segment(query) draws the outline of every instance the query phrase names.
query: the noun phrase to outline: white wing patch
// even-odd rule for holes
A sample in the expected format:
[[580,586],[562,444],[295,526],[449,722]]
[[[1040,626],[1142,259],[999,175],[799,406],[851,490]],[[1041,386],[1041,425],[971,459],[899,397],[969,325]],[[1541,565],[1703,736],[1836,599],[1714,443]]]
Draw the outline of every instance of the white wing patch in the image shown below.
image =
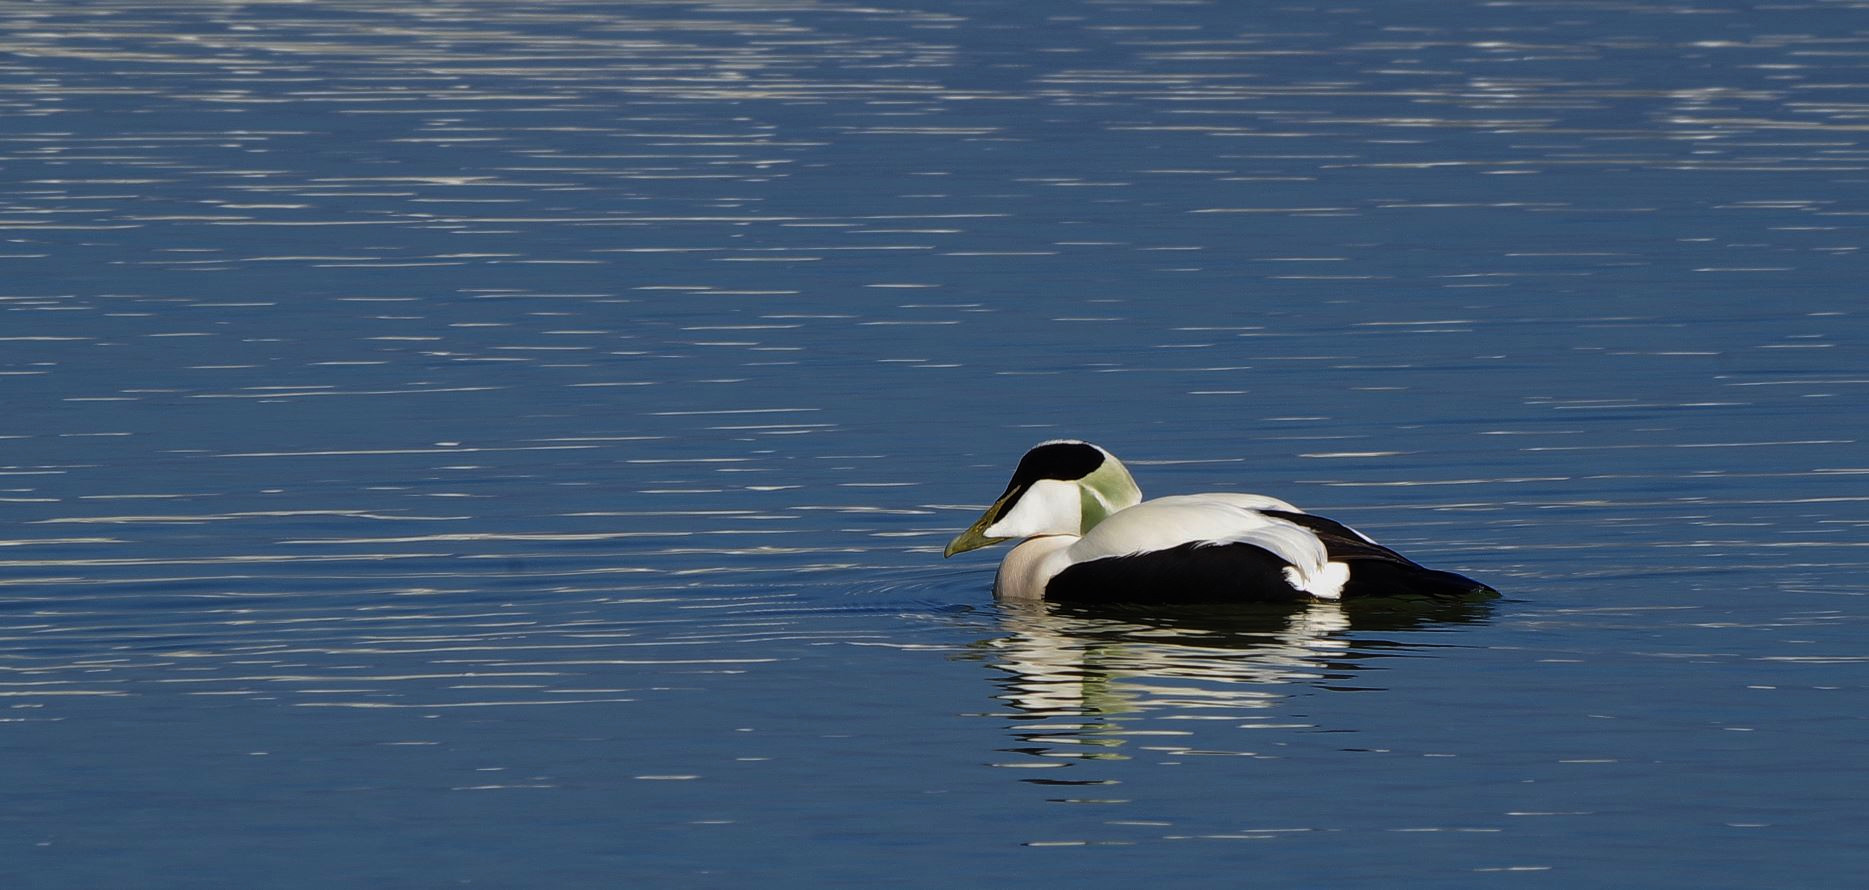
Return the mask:
[[1300,513],[1304,511],[1283,500],[1264,495],[1232,492],[1216,492],[1185,496],[1187,497],[1229,504],[1254,511],[1273,510]]
[[1283,572],[1291,585],[1320,599],[1338,599],[1350,573],[1346,564],[1329,562],[1323,542],[1312,531],[1287,521],[1264,515],[1260,510],[1300,511],[1283,501],[1259,495],[1218,493],[1166,497],[1144,502],[1111,515],[1067,549],[1071,563],[1164,550],[1187,544],[1212,545],[1240,543],[1260,547],[1290,564]]
[[1350,573],[1348,565],[1340,562],[1325,562],[1321,570],[1307,575],[1294,566],[1285,568],[1284,573],[1288,581],[1296,588],[1304,591],[1320,599],[1333,601],[1341,599],[1342,589],[1349,579]]

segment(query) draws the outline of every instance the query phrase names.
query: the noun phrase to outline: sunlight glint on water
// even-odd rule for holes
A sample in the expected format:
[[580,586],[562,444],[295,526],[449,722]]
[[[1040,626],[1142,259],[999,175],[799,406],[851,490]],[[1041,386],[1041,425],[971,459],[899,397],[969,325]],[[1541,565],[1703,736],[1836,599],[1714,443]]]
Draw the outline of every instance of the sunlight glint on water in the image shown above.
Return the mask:
[[[1865,489],[1863,26],[1857,4],[1399,3],[1321,8],[1179,3],[409,2],[229,3],[114,1],[0,6],[0,513],[0,728],[10,870],[33,886],[828,885],[1166,882],[1450,886],[1774,883],[1850,887],[1862,871]],[[1431,611],[1324,607],[1286,614],[1081,614],[994,606],[991,551],[942,563],[939,548],[994,496],[1026,446],[1057,435],[1094,439],[1125,458],[1148,494],[1247,489],[1286,498],[1506,591],[1503,602]]]

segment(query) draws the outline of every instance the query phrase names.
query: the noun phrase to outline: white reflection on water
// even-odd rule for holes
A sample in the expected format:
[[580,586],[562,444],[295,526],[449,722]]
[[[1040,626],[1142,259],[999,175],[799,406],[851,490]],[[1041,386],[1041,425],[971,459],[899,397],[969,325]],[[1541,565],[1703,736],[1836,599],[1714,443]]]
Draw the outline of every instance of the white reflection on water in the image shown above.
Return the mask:
[[1329,670],[1326,661],[1349,645],[1339,635],[1351,625],[1337,603],[1319,603],[1287,616],[1262,615],[1263,632],[1248,633],[1156,626],[1108,618],[1071,616],[1038,604],[1002,606],[1007,636],[988,642],[996,668],[1009,674],[1001,698],[1022,712],[1037,717],[1083,716],[1103,718],[1164,709],[1262,709],[1274,706],[1282,695],[1260,688],[1321,679]]
[[[1483,603],[1452,604],[1427,610],[1396,609],[1391,605],[1347,609],[1338,603],[1313,603],[1297,609],[1181,610],[1078,609],[1042,604],[1002,604],[999,617],[1006,633],[978,646],[992,668],[1004,674],[998,699],[1010,706],[1008,730],[1019,744],[1008,751],[1026,757],[993,765],[1013,769],[1056,769],[1096,761],[1203,756],[1274,757],[1263,746],[1276,743],[1252,730],[1315,730],[1319,727],[1285,707],[1294,697],[1316,690],[1367,689],[1353,681],[1362,661],[1378,653],[1359,650],[1352,628],[1479,620],[1490,611]],[[1117,784],[1115,778],[1070,773],[1070,778],[1027,779],[1041,785]]]

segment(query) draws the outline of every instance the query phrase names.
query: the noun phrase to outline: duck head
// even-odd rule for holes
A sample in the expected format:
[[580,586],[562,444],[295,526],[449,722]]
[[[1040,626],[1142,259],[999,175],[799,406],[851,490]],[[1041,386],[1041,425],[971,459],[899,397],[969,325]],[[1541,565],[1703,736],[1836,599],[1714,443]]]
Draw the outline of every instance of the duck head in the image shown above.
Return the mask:
[[1126,467],[1104,448],[1078,440],[1051,440],[1033,447],[1021,459],[1005,491],[974,524],[946,545],[944,557],[1005,541],[1041,535],[1081,535],[1112,513],[1140,503],[1141,493]]

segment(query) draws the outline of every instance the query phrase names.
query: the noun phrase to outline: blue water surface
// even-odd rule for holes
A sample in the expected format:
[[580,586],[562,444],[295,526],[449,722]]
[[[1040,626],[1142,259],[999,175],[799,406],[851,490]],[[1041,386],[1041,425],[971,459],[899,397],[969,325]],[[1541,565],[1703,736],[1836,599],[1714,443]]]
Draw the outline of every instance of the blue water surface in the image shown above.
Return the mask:
[[[732,887],[1017,886],[1854,887],[1869,866],[1867,457],[1869,15],[1860,2],[1388,2],[1378,3],[465,0],[73,0],[0,5],[0,846],[9,887]],[[940,548],[996,495],[1025,447],[1059,435],[1093,439],[1125,458],[1147,493],[1259,490],[1350,523],[1429,564],[1483,578],[1506,594],[1485,604],[1181,615],[1001,607],[990,596],[995,550],[942,561]]]

